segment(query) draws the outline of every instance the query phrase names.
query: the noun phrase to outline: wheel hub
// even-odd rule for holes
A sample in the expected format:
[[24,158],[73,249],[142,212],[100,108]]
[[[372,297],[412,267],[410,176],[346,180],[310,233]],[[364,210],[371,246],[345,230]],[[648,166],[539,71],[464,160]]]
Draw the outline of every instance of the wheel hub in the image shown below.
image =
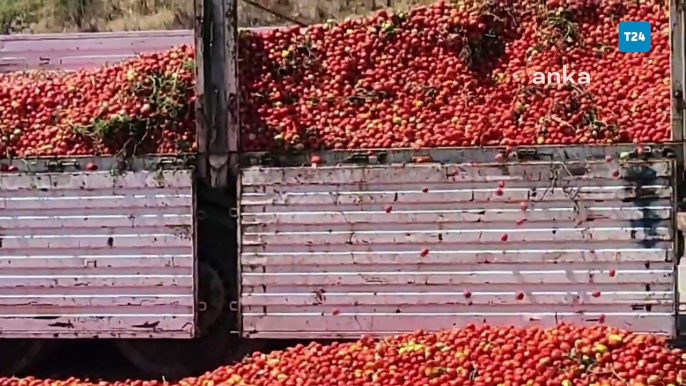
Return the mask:
[[226,305],[226,292],[223,281],[217,271],[208,264],[204,262],[200,262],[198,268],[200,287],[198,293],[198,329],[200,334],[207,333],[211,327],[215,324],[222,314]]
[[193,339],[177,339],[163,340],[133,339],[117,340],[116,343],[120,350],[135,366],[153,376],[163,376],[169,379],[178,379],[185,376],[192,376],[228,363],[235,357],[242,356],[244,350],[249,345],[237,344],[240,338],[231,333],[234,328],[233,315],[228,312],[226,296],[228,286],[224,280],[230,279],[222,277],[222,273],[209,263],[202,261],[198,265],[198,277],[199,287],[197,291],[198,300],[197,315],[197,337]]
[[37,361],[40,355],[45,353],[46,346],[44,341],[38,340],[23,339],[19,340],[11,339],[0,340],[0,375],[6,375],[13,376],[20,373],[32,364]]

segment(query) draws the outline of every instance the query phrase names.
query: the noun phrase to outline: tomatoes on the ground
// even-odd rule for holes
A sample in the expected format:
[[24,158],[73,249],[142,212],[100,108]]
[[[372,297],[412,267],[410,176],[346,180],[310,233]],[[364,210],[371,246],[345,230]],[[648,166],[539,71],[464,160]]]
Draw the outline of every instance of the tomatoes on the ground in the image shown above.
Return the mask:
[[[206,386],[210,385],[253,386],[443,386],[646,386],[650,385],[671,386],[683,385],[686,378],[686,355],[680,350],[667,348],[665,338],[651,335],[643,335],[605,326],[581,327],[562,325],[552,328],[491,327],[484,325],[434,333],[418,332],[376,340],[366,337],[351,343],[297,345],[282,351],[252,354],[240,363],[222,367],[210,372],[174,383],[164,381],[88,382],[70,378],[65,384],[83,386]],[[59,381],[28,378],[0,378],[1,386],[54,385]],[[337,317],[338,312],[333,310],[330,317]]]

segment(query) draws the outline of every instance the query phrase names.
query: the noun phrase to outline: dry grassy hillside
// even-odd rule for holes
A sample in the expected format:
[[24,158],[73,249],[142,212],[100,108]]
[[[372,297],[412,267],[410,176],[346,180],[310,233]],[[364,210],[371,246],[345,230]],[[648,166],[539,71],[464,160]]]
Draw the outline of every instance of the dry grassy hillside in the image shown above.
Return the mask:
[[[0,34],[14,33],[83,32],[180,29],[192,28],[193,14],[193,0],[0,0]],[[392,8],[402,10],[414,5],[431,2],[431,0],[254,0],[262,6],[309,24],[355,16],[361,16],[382,8]],[[271,14],[246,3],[239,0],[239,22],[242,27],[285,25],[289,23]]]

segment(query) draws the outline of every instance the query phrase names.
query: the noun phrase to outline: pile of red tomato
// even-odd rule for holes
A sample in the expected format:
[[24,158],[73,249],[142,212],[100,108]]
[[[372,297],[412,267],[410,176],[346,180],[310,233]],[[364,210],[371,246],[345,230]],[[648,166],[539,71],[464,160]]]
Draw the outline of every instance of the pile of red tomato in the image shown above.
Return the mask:
[[119,155],[124,156],[154,153],[173,153],[179,151],[193,151],[195,144],[194,100],[195,96],[193,47],[179,47],[164,53],[145,55],[117,64],[94,70],[70,72],[56,72],[38,71],[23,73],[0,74],[0,155],[24,157],[59,155]]
[[[99,382],[93,383],[72,379],[58,384],[74,386],[231,386],[401,386],[664,386],[682,386],[686,379],[686,355],[681,350],[667,348],[665,339],[651,335],[641,335],[605,326],[581,327],[561,325],[550,329],[477,326],[435,333],[419,332],[376,340],[367,337],[352,343],[317,344],[301,345],[266,354],[255,353],[238,364],[222,367],[197,377],[187,378],[175,383],[156,381]],[[59,381],[28,378],[0,378],[0,386],[54,386]]]
[[[239,36],[241,143],[244,151],[323,149],[410,148],[461,146],[638,143],[663,142],[670,138],[670,80],[669,3],[663,0],[518,0],[469,0],[456,5],[442,2],[401,13],[380,12],[370,17],[330,24],[257,33],[242,31]],[[19,157],[105,154],[126,156],[195,151],[195,97],[193,48],[181,47],[166,52],[143,56],[95,70],[66,73],[38,72],[0,75],[0,155]],[[652,28],[652,50],[648,53],[619,53],[617,23],[629,20],[650,21]],[[536,83],[537,77],[574,72],[565,83]]]
[[[241,68],[243,93],[243,143],[246,150],[318,148],[334,149],[566,144],[602,144],[624,142],[658,142],[670,139],[670,64],[668,3],[663,1],[520,0],[510,7],[511,1],[468,1],[457,7],[442,3],[411,10],[408,14],[379,13],[373,17],[302,29],[297,28],[249,36]],[[652,48],[649,53],[635,54],[618,52],[618,23],[631,20],[650,21],[652,28]],[[547,81],[550,74],[574,73],[565,84],[534,82],[536,73]],[[580,74],[587,73],[588,81],[583,84]]]

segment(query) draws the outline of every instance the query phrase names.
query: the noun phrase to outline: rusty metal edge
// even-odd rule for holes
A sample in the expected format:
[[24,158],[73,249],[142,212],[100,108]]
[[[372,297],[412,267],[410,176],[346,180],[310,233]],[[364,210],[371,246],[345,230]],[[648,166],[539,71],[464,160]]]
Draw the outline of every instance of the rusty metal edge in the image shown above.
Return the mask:
[[675,173],[673,179],[675,190],[674,203],[675,211],[673,220],[676,225],[674,243],[675,256],[674,260],[675,302],[675,329],[677,336],[681,336],[686,326],[684,319],[680,309],[681,295],[679,288],[679,271],[680,261],[684,251],[684,244],[683,231],[686,227],[686,213],[679,212],[683,202],[684,170],[684,154],[686,150],[684,146],[684,109],[686,102],[684,95],[684,83],[686,79],[685,64],[684,19],[685,15],[682,0],[670,0],[670,42],[671,48],[670,57],[671,63],[670,68],[671,72],[672,100],[671,118],[672,128],[672,140],[680,144],[676,149]]
[[[371,149],[349,150],[309,151],[293,153],[250,152],[241,154],[241,167],[261,166],[272,167],[295,167],[312,165],[312,157],[318,156],[320,165],[364,164],[375,165],[406,163],[494,163],[499,154],[506,157],[507,161],[565,161],[600,160],[609,157],[631,160],[648,159],[676,158],[681,145],[680,143],[666,143],[661,144],[637,145],[633,144],[556,146],[555,145],[507,148],[503,147],[481,147],[408,149]],[[638,148],[643,152],[639,156]]]
[[95,166],[98,171],[108,170],[114,173],[121,173],[138,171],[165,170],[190,170],[195,168],[195,154],[187,154],[151,155],[125,159],[109,156],[70,156],[0,159],[0,164],[15,166],[18,172],[29,173],[61,172],[70,173],[80,172],[90,170],[89,166]]
[[[159,37],[180,36],[187,36],[190,40],[194,35],[194,30],[166,30],[164,31],[152,30],[146,31],[128,31],[106,32],[82,33],[56,33],[34,34],[22,34],[0,35],[0,42],[7,41],[24,41],[47,40],[60,40],[66,38],[86,39],[91,38],[108,39],[153,36]],[[260,33],[282,28],[288,28],[288,25],[281,27],[262,27],[240,28],[238,30],[246,30]]]
[[193,35],[194,37],[196,85],[196,130],[197,152],[197,175],[202,180],[206,180],[207,170],[207,127],[204,112],[205,67],[204,60],[204,46],[203,37],[207,32],[204,31],[205,25],[204,4],[204,0],[194,0],[194,15],[195,19]]

